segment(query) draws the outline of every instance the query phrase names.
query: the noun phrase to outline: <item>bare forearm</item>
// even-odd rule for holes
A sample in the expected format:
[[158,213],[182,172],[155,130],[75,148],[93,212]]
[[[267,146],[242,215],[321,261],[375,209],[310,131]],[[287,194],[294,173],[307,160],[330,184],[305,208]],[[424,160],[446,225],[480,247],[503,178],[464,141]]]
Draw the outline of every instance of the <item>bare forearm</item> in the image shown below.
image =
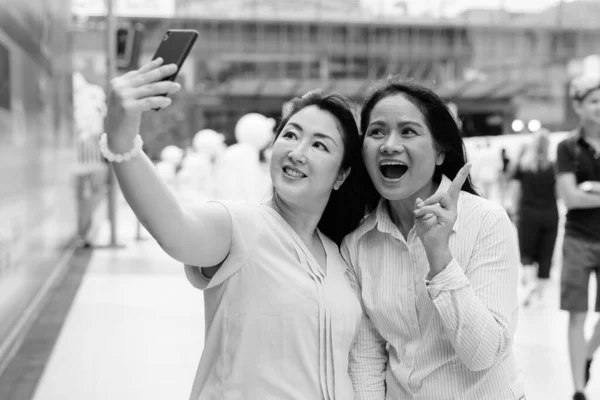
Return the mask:
[[600,194],[589,192],[578,191],[575,193],[573,193],[569,196],[561,196],[565,204],[568,209],[577,209],[600,208]]
[[579,183],[579,188],[585,192],[595,194],[600,194],[600,181],[587,181],[580,184]]

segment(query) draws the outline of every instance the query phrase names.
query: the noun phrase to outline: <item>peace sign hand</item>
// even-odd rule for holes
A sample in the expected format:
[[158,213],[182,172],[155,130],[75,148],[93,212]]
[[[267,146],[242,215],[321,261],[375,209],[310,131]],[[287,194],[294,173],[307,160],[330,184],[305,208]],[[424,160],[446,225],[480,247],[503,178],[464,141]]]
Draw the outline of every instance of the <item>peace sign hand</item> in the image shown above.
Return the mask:
[[425,248],[428,255],[437,252],[448,250],[449,237],[453,226],[457,218],[457,205],[461,189],[469,174],[471,168],[471,164],[465,164],[459,171],[450,186],[447,192],[440,192],[433,195],[424,201],[417,199],[414,212],[415,218],[415,229]]
[[163,65],[163,59],[158,58],[146,64],[137,70],[131,71],[110,81],[109,105],[107,119],[107,134],[110,148],[114,151],[119,152],[112,146],[118,146],[122,143],[125,150],[129,150],[133,139],[139,130],[142,113],[151,109],[168,107],[173,100],[163,95],[177,93],[181,87],[178,83],[163,79],[172,75],[177,71],[177,66],[173,64]]

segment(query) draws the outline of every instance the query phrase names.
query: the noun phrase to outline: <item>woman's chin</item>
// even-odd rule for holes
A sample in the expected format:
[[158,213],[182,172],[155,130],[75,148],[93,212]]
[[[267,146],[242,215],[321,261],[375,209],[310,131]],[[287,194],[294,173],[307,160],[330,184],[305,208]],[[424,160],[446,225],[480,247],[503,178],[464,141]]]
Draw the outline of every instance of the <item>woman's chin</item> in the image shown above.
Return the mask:
[[403,200],[409,197],[411,193],[404,188],[395,187],[391,187],[387,185],[377,185],[376,188],[380,195],[387,200],[392,201]]

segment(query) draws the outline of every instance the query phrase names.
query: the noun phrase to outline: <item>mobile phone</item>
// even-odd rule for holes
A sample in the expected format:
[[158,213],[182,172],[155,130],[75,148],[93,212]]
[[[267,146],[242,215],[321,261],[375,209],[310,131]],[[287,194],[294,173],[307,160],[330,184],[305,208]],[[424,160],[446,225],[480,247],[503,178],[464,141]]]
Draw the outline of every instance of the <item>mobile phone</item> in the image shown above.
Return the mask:
[[180,69],[189,54],[199,35],[198,31],[190,29],[171,29],[166,32],[153,57],[152,60],[160,57],[164,60],[162,65],[172,64],[176,64],[178,68],[176,73],[161,80],[164,81],[169,80],[174,82]]

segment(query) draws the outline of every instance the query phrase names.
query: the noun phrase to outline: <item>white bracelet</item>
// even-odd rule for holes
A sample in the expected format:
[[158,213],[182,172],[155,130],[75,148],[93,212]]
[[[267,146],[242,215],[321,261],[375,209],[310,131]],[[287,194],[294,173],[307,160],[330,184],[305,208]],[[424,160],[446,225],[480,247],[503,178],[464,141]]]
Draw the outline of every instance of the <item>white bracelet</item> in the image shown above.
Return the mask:
[[135,138],[133,142],[133,148],[129,151],[125,153],[121,154],[116,154],[111,151],[108,147],[107,138],[107,134],[103,133],[100,138],[99,142],[100,152],[108,161],[113,162],[120,163],[124,161],[128,161],[135,157],[142,151],[143,143],[142,137],[138,134]]

